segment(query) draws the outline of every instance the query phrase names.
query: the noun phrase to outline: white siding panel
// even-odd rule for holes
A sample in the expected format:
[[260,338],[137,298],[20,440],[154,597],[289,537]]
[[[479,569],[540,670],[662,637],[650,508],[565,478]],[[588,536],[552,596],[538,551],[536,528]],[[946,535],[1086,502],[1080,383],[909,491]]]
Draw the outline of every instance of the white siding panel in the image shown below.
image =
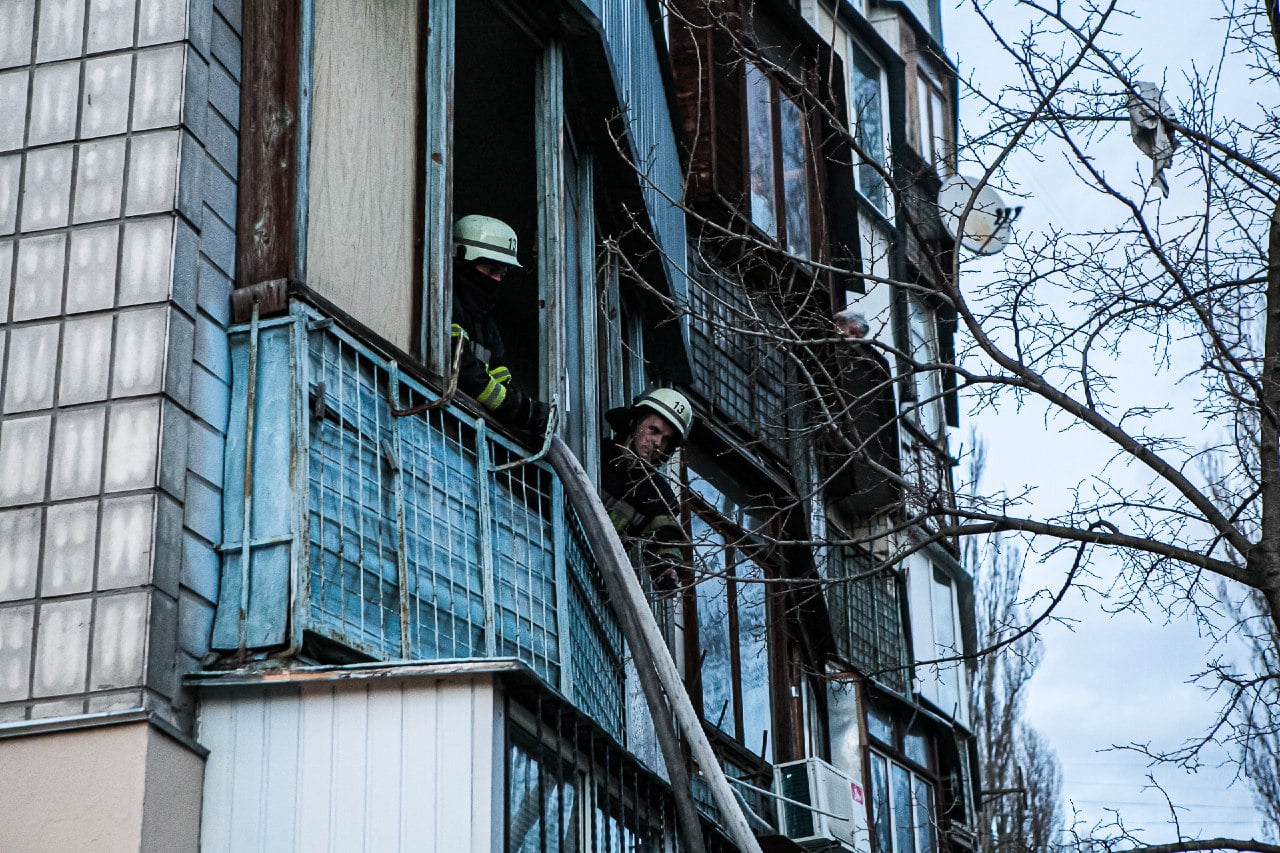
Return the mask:
[[200,741],[211,750],[206,773],[202,835],[202,851],[332,851],[489,850],[502,841],[494,816],[495,763],[500,764],[500,714],[492,682],[485,677],[455,681],[394,679],[310,682],[299,687],[277,686],[220,691],[208,688],[200,704]]
[[[435,827],[441,823],[440,805],[441,797],[439,789],[436,757],[438,753],[435,737],[408,741],[405,753],[405,789],[420,791],[420,802],[427,805],[422,808],[402,810],[402,837],[410,839],[431,837]],[[408,708],[406,715],[426,732],[437,732],[441,730],[439,707],[434,695],[421,691],[406,693]]]
[[[300,738],[302,705],[297,702],[260,702],[258,712],[268,720],[263,729],[265,743],[262,749],[265,764],[276,778],[288,780],[301,778],[298,770],[302,751],[302,742]],[[296,788],[290,784],[269,784],[260,789],[263,816],[291,814],[296,807]],[[260,825],[263,851],[289,851],[293,842],[290,822],[282,820],[265,820]]]
[[399,790],[402,783],[404,760],[399,733],[410,722],[405,720],[403,713],[403,694],[399,691],[379,691],[368,695],[368,719],[379,724],[368,726],[366,748],[367,768],[380,768],[379,772],[366,772],[364,776],[364,799],[367,805],[364,840],[366,850],[397,850],[403,846],[400,821]]
[[[300,704],[301,722],[299,729],[302,739],[299,745],[299,775],[295,780],[279,779],[280,784],[292,783],[298,787],[297,800],[297,812],[291,816],[295,822],[296,850],[329,850],[327,841],[332,835],[333,823],[337,818],[328,807],[332,792],[327,789],[334,774],[334,716],[332,710],[333,695],[317,695]],[[282,834],[286,831],[282,826],[278,831]]]

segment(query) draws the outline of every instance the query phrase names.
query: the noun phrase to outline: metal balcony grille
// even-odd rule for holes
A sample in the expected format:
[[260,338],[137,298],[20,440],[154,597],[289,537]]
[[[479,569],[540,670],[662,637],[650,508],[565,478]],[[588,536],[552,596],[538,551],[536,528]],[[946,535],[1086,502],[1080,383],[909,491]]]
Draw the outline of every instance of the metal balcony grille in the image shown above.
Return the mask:
[[391,409],[437,398],[433,391],[401,373],[395,364],[304,304],[296,303],[290,317],[233,329],[235,376],[233,423],[244,431],[228,452],[224,578],[215,625],[214,648],[299,650],[306,632],[380,660],[437,660],[508,656],[524,661],[617,738],[623,733],[623,644],[619,628],[600,591],[600,577],[574,513],[550,469],[538,462],[500,469],[528,452],[489,431],[484,421],[453,407],[397,418]]
[[724,416],[760,438],[769,449],[780,455],[785,453],[785,364],[780,346],[760,336],[771,327],[767,312],[753,302],[743,287],[704,267],[691,287],[691,356],[695,388]]
[[834,549],[829,561],[831,582],[827,587],[827,598],[837,650],[839,655],[859,670],[896,691],[905,694],[909,685],[909,672],[900,601],[900,579],[891,569],[870,573],[874,563],[870,554],[860,548],[846,546]]

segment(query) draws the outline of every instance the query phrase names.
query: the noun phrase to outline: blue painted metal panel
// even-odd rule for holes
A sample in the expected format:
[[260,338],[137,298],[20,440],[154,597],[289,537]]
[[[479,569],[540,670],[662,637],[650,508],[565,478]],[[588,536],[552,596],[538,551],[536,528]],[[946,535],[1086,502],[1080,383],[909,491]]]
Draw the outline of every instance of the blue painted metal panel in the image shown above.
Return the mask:
[[[261,327],[257,335],[254,377],[249,369],[254,330],[241,328],[234,333],[232,354],[233,398],[228,428],[223,497],[224,566],[212,644],[213,649],[270,648],[287,644],[291,539],[293,532],[292,473],[295,450],[290,425],[294,389],[290,339],[292,318]],[[249,520],[249,556],[246,564],[242,555],[246,506]],[[249,454],[249,397],[254,397],[252,450]],[[240,612],[246,573],[249,587],[246,612]],[[251,455],[250,478],[245,477],[247,454]]]

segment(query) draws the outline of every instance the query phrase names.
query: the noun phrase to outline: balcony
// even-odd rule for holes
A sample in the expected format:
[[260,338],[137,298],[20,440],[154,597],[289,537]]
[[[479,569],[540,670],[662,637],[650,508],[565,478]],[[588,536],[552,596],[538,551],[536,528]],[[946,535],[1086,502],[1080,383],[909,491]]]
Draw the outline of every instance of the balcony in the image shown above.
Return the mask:
[[[289,668],[360,661],[406,664],[519,661],[537,676],[517,700],[532,709],[547,700],[566,704],[605,735],[603,742],[665,781],[666,773],[652,739],[653,723],[635,685],[629,654],[576,513],[550,467],[490,427],[484,418],[453,404],[407,413],[440,400],[438,393],[400,368],[395,358],[315,307],[295,298],[285,316],[257,320],[231,328],[233,390],[225,470],[223,574],[211,645],[223,659],[197,679],[207,689],[253,676],[255,664]],[[767,786],[770,778],[718,745],[728,774]],[[771,820],[769,801],[747,791],[753,810]],[[703,801],[704,816],[718,824],[718,811]]]
[[543,462],[525,461],[529,451],[490,430],[485,420],[452,405],[401,417],[395,411],[438,400],[436,392],[401,370],[395,360],[367,344],[310,305],[294,300],[287,315],[232,328],[233,400],[227,449],[222,586],[211,645],[234,660],[271,656],[289,659],[318,647],[377,662],[513,658],[522,661],[619,741],[624,732],[623,641],[574,511],[565,503],[560,482]]

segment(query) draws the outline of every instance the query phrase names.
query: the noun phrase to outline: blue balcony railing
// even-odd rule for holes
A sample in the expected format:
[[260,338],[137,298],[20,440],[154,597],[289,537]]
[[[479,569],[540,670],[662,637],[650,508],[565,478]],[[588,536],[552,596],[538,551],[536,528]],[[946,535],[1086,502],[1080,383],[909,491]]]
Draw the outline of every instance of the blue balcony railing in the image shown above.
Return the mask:
[[395,362],[304,303],[294,301],[288,316],[237,326],[231,332],[234,387],[224,494],[223,578],[212,646],[223,652],[296,654],[309,634],[379,660],[444,660],[474,658],[519,658],[620,740],[623,732],[623,642],[619,627],[604,599],[600,575],[556,476],[542,463],[516,464],[528,451],[489,430],[484,420],[449,405],[402,417],[392,412],[439,399],[435,391],[401,372]]

